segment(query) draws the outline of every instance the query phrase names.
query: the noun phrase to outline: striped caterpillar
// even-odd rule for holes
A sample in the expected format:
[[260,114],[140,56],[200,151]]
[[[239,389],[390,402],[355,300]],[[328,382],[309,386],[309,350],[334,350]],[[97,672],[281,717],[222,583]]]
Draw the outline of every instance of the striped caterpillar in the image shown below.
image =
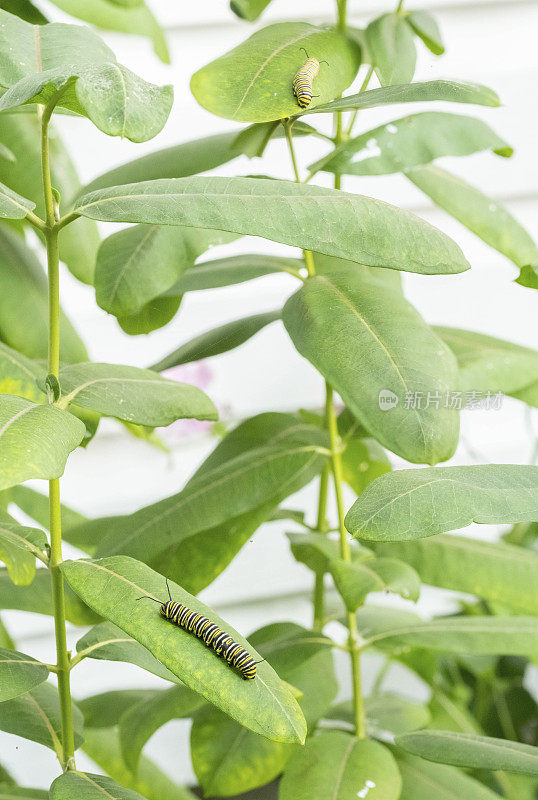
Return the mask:
[[311,103],[313,97],[312,88],[312,84],[319,71],[320,63],[329,63],[326,61],[319,62],[315,57],[309,57],[305,48],[299,48],[304,51],[308,58],[296,74],[293,80],[293,91],[298,103],[299,107],[303,109],[308,107]]

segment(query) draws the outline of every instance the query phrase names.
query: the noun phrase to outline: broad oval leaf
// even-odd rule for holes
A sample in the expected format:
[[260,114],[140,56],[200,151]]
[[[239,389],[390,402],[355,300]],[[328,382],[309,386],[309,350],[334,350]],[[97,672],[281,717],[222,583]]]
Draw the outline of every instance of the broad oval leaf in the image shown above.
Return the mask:
[[424,621],[415,615],[398,610],[372,606],[365,606],[357,612],[358,627],[364,639],[364,646],[380,645],[398,649],[409,647],[429,648],[442,651],[473,655],[519,655],[534,658],[538,653],[538,622],[537,618],[518,616],[514,617],[504,616],[440,617],[430,621]]
[[370,108],[396,103],[440,101],[466,103],[489,106],[500,106],[500,99],[495,92],[487,87],[478,84],[444,80],[431,81],[411,83],[393,86],[387,86],[340,98],[326,104],[302,112],[303,114],[316,113],[333,113],[337,111]]
[[460,178],[436,166],[431,165],[413,169],[406,174],[408,178],[437,204],[492,247],[500,252],[521,268],[530,267],[536,272],[538,268],[538,248],[528,233],[514,217],[500,204]]
[[47,374],[46,368],[40,363],[29,358],[17,351],[0,342],[0,389],[2,394],[10,394],[20,396],[38,402],[44,402],[45,395],[40,386],[44,387]]
[[145,155],[114,168],[92,180],[84,189],[85,193],[106,187],[164,178],[181,178],[211,170],[237,157],[240,153],[235,149],[234,144],[238,134],[238,130],[221,134],[217,134],[172,146]]
[[236,320],[200,334],[184,344],[154,365],[152,369],[160,372],[175,366],[211,357],[235,349],[248,340],[268,325],[280,319],[282,313],[278,310],[258,314]]
[[179,686],[162,691],[157,691],[147,698],[129,707],[120,718],[119,733],[122,752],[127,766],[136,773],[142,750],[147,742],[157,730],[171,720],[192,716],[205,702],[199,695],[184,687]]
[[[284,181],[250,178],[196,177],[145,182],[96,191],[79,199],[75,212],[84,216],[105,221],[139,222],[225,230],[241,234],[249,234],[374,266],[380,266],[421,273],[462,272],[469,266],[458,246],[444,234],[418,218],[380,201],[339,191]],[[325,221],[320,227],[320,215]],[[297,224],[298,213],[302,223]]]
[[126,788],[117,783],[111,778],[102,775],[83,772],[77,770],[67,772],[55,779],[50,787],[49,796],[51,800],[71,800],[75,797],[79,800],[100,800],[104,797],[114,800],[144,800],[143,796],[131,789]]
[[446,327],[433,328],[454,353],[458,361],[461,389],[469,394],[479,392],[502,393],[518,397],[518,393],[536,383],[538,372],[538,351],[476,332]]
[[320,63],[320,70],[314,81],[314,91],[320,97],[312,102],[323,103],[337,96],[352,83],[360,65],[360,49],[354,41],[331,29],[317,27],[303,22],[287,22],[269,26],[257,32],[233,50],[221,56],[195,73],[191,80],[191,91],[202,106],[218,116],[245,122],[262,122],[280,119],[298,113],[299,108],[292,89],[292,79],[307,58],[301,47],[320,61],[327,60],[330,65]]
[[443,54],[445,50],[442,40],[441,33],[434,17],[425,11],[420,10],[418,11],[412,11],[405,14],[405,20],[411,27],[416,35],[421,39],[431,52],[437,55]]
[[418,539],[468,526],[473,522],[500,524],[538,520],[538,466],[503,464],[492,464],[457,467],[427,468],[419,470],[399,470],[382,476],[369,485],[347,514],[345,527],[356,537],[374,541],[393,541]]
[[414,76],[416,61],[416,50],[413,35],[402,14],[396,12],[384,14],[370,22],[365,30],[365,36],[370,56],[381,85],[386,86],[409,83]]
[[400,800],[432,800],[432,796],[446,800],[500,800],[500,796],[479,781],[452,767],[431,763],[404,753],[397,752],[397,761],[402,779],[402,792]]
[[[410,701],[393,693],[385,692],[365,698],[364,702],[367,730],[372,737],[382,737],[389,733],[398,734],[424,727],[428,724],[430,717],[429,712],[426,706]],[[353,728],[354,724],[354,709],[351,701],[346,701],[332,707],[329,712],[325,715],[325,719],[337,722],[343,722]]]
[[[254,513],[255,528],[261,523],[283,499],[311,481],[321,470],[328,457],[325,434],[317,428],[299,423],[291,415],[267,414],[250,419],[224,439],[180,493],[144,508],[134,514],[92,521],[82,528],[83,535],[89,535],[93,542],[96,531],[100,544],[97,551],[100,556],[122,553],[142,558],[151,565],[157,565],[171,577],[176,576],[188,585],[201,587],[197,569],[205,577],[210,560],[209,579],[215,578],[215,556],[220,572],[244,543],[251,531],[250,521],[245,525],[245,515]],[[205,535],[212,532],[216,533],[208,539],[216,552],[208,555],[208,545]],[[224,540],[221,531],[224,527],[227,531]],[[261,509],[261,519],[255,518]]]
[[327,156],[309,166],[309,172],[325,171],[338,174],[371,175],[387,174],[406,171],[417,166],[427,164],[438,158],[446,156],[464,156],[478,151],[490,149],[499,156],[510,157],[514,150],[482,120],[467,116],[442,112],[422,112],[386,123],[346,142]]
[[444,764],[478,769],[501,770],[538,776],[538,748],[508,740],[450,731],[429,730],[404,734],[396,738],[398,746],[409,752],[422,758]]
[[162,128],[170,112],[172,101],[172,90],[170,86],[158,87],[144,81],[117,63],[113,53],[98,36],[86,27],[56,23],[34,26],[4,11],[0,11],[0,44],[4,53],[4,60],[0,70],[0,84],[7,89],[0,100],[0,110],[11,109],[26,103],[46,103],[61,89],[58,106],[86,116],[101,130],[110,135],[120,135],[136,142],[146,141],[156,135]]
[[399,800],[401,781],[396,762],[388,749],[381,744],[367,739],[359,739],[343,732],[332,731],[323,733],[309,740],[302,750],[297,750],[288,765],[280,785],[279,800],[327,800],[328,796],[336,800],[355,800],[362,795],[370,800]]
[[94,659],[109,661],[115,661],[133,664],[163,679],[174,683],[178,682],[177,677],[152,655],[150,651],[111,622],[103,622],[91,628],[76,644],[77,654]]
[[231,0],[230,5],[231,10],[239,17],[247,20],[251,22],[256,20],[269,4],[272,0]]
[[217,419],[217,412],[211,400],[197,387],[162,378],[151,371],[129,366],[84,362],[60,368],[60,379],[63,395],[60,402],[63,407],[73,404],[79,407],[93,410],[104,416],[111,416],[134,423],[151,427],[165,426],[178,419],[189,418],[212,420]]
[[263,254],[245,254],[199,263],[194,266],[184,273],[177,284],[177,289],[182,292],[210,289],[236,284],[255,279],[265,275],[281,272],[286,272],[300,278],[300,272],[304,267],[304,261],[300,259],[287,258]]
[[[21,587],[13,584],[6,569],[0,569],[0,609],[11,609],[53,616],[54,610],[52,595],[51,575],[48,569],[38,569],[34,579],[30,585]],[[76,625],[89,625],[99,621],[99,617],[79,599],[69,586],[65,586],[65,611],[67,620]]]
[[[198,257],[212,246],[228,243],[234,236],[223,232],[154,225],[137,225],[113,234],[104,240],[98,252],[95,275],[96,301],[101,308],[119,317],[134,314],[141,311],[145,305],[173,287],[185,271],[192,266]],[[177,295],[183,293],[178,289]]]
[[[22,236],[4,226],[0,227],[0,283],[2,287],[0,294],[0,339],[11,347],[29,357],[45,359],[47,355],[48,325],[48,296],[47,281],[42,268],[35,254],[26,244]],[[70,363],[87,359],[87,353],[83,344],[70,322],[62,312],[60,318],[60,357],[62,361]],[[32,320],[32,325],[28,325],[28,320]]]
[[[153,603],[134,603],[137,597],[148,594],[157,599],[162,598],[163,578],[144,564],[122,555],[96,561],[67,561],[62,563],[62,571],[73,588],[96,611],[103,614],[142,644],[190,688],[197,692],[243,725],[260,734],[278,741],[303,742],[307,725],[290,691],[266,663],[258,664],[256,679],[243,682],[240,676],[192,635],[163,619]],[[258,660],[257,655],[248,642],[198,600],[176,585],[170,584],[174,599],[208,617],[231,635]]]
[[379,555],[398,557],[417,570],[424,583],[443,588],[472,594],[494,603],[500,603],[521,613],[538,615],[538,555],[526,549],[502,543],[491,543],[465,537],[440,534],[434,537],[410,542],[377,543],[372,546]]
[[0,703],[7,701],[27,692],[47,680],[49,671],[46,665],[25,654],[12,650],[0,648]]
[[[61,718],[59,697],[57,688],[49,683],[42,683],[26,693],[7,701],[0,703],[0,730],[16,735],[43,745],[55,751],[61,759]],[[83,720],[82,715],[74,703],[72,709],[72,716],[76,749],[81,745]]]
[[16,585],[22,586],[30,584],[35,576],[36,568],[35,561],[36,557],[43,559],[43,551],[47,544],[47,536],[39,529],[23,526],[13,521],[5,521],[0,517],[0,560],[5,563],[10,577]]
[[127,689],[123,690],[113,690],[93,695],[77,700],[77,704],[83,715],[85,728],[110,728],[118,725],[122,714],[135,705],[161,694],[163,690],[155,689]]
[[35,208],[35,203],[23,197],[4,185],[0,183],[0,217],[6,219],[22,219],[26,218],[27,214]]
[[[305,565],[315,572],[321,573],[328,572],[332,562],[338,559],[340,555],[339,542],[325,534],[315,533],[287,533],[292,552],[296,560]],[[361,546],[356,547],[357,542],[351,542],[351,551],[353,562],[360,563],[373,557],[373,551]]]
[[32,478],[44,478],[51,479],[60,477],[63,473],[69,453],[77,447],[84,437],[86,428],[83,423],[71,414],[51,405],[36,405],[22,398],[10,395],[0,395],[0,489],[4,489]]
[[[297,293],[288,300],[283,309],[284,324],[297,350],[314,365],[336,390],[354,415],[381,444],[409,461],[430,464],[450,458],[457,446],[459,425],[457,412],[443,404],[442,398],[457,384],[457,367],[453,354],[430,329],[401,293],[370,280],[351,269],[309,278]],[[425,397],[428,392],[437,398],[437,403],[424,404],[424,408],[406,408],[406,397]],[[385,410],[381,401],[385,397],[394,398],[394,403]],[[406,345],[413,340],[413,349]]]
[[385,588],[384,583],[376,573],[369,568],[368,562],[362,563],[345,562],[342,558],[330,562],[330,571],[334,579],[336,587],[344,602],[348,611],[355,612],[364,601],[370,592],[381,591]]
[[49,800],[49,795],[48,790],[43,790],[39,789],[16,786],[9,784],[0,783],[0,800]]

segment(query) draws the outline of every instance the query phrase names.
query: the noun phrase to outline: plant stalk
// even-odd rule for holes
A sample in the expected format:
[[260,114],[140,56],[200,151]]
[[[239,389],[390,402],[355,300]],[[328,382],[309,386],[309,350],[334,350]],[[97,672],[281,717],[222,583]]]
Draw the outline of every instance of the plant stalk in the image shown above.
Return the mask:
[[[351,562],[351,550],[344,522],[345,515],[342,490],[343,478],[341,456],[341,444],[333,400],[333,391],[331,385],[326,383],[326,400],[329,411],[329,431],[331,451],[331,461],[339,525],[340,545],[340,555],[343,560]],[[360,654],[357,621],[354,613],[347,613],[348,633],[348,648],[351,660],[354,719],[356,735],[360,738],[365,738],[366,732],[364,707],[361,686]]]
[[[70,655],[67,649],[65,609],[65,592],[63,576],[60,569],[62,558],[60,487],[59,479],[49,480],[50,545],[51,549],[49,567],[51,574],[54,613],[58,684],[62,724],[62,767],[64,771],[75,769],[74,750],[74,739],[70,682]],[[59,375],[60,313],[59,296],[59,263],[57,211],[51,180],[49,145],[49,123],[56,100],[56,95],[44,109],[41,121],[41,151],[44,197],[46,212],[46,221],[45,236],[47,253],[49,304],[48,371],[58,379]]]
[[[316,574],[313,600],[313,629],[320,631],[323,629],[325,622],[325,601],[324,572]],[[320,478],[316,530],[320,533],[326,533],[327,529],[326,510],[327,506],[330,466],[328,463],[323,469]],[[325,409],[324,427],[328,432],[330,408],[326,402]]]

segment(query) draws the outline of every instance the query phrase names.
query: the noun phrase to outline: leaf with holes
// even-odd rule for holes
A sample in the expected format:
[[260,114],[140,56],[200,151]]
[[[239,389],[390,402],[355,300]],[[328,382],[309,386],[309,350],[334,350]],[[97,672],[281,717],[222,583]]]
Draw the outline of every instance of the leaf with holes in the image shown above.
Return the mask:
[[[285,22],[263,28],[233,50],[221,56],[195,73],[191,80],[191,91],[202,106],[218,116],[245,122],[265,122],[291,116],[300,111],[292,89],[293,77],[303,64],[307,57],[301,48],[305,48],[310,56],[318,59],[321,67],[313,85],[314,93],[319,96],[312,103],[323,103],[337,96],[352,83],[360,65],[360,49],[354,41],[335,31],[318,27],[302,22]],[[324,59],[330,66],[321,63]]]
[[504,464],[491,464],[456,467],[428,468],[417,470],[399,470],[382,476],[369,485],[347,514],[345,523],[348,530],[358,538],[375,541],[393,541],[418,539],[468,526],[473,522],[498,524],[532,521],[538,520],[538,466]]
[[[227,230],[240,234],[250,234],[369,265],[429,274],[464,272],[469,266],[460,249],[451,239],[414,215],[373,199],[340,191],[285,181],[236,177],[195,177],[188,178],[151,181],[99,190],[79,198],[75,210],[78,214],[103,221],[128,222]],[[324,219],[324,225],[320,226],[320,218]]]
[[79,445],[85,434],[85,425],[72,415],[52,405],[36,405],[22,398],[9,395],[0,395],[0,489],[4,489],[32,478],[44,478],[51,479],[60,477],[63,473],[69,453]]
[[[256,679],[245,682],[226,662],[219,658],[195,637],[161,617],[155,603],[135,602],[137,597],[147,594],[156,599],[162,598],[163,577],[143,564],[123,555],[95,561],[66,561],[61,565],[64,576],[82,599],[98,612],[102,613],[145,647],[192,690],[197,692],[246,727],[266,737],[279,741],[303,742],[306,732],[306,724],[298,706],[289,689],[265,662],[258,665]],[[249,643],[202,603],[174,584],[170,586],[173,598],[210,619],[233,636],[235,640],[248,650],[256,660],[260,659]]]

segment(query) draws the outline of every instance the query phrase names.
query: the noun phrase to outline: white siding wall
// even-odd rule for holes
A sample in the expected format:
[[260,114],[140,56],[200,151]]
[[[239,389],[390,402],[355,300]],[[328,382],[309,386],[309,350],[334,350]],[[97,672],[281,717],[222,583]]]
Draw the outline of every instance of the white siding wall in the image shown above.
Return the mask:
[[[538,48],[538,2],[424,0],[412,6],[434,10],[447,43],[447,54],[439,60],[420,47],[417,80],[447,77],[480,81],[498,90],[504,105],[499,109],[464,107],[452,110],[468,112],[487,121],[517,149],[513,158],[505,161],[487,153],[459,160],[446,159],[448,167],[499,199],[538,237],[537,129],[538,109]],[[255,28],[234,19],[225,0],[207,0],[203,3],[152,1],[157,15],[168,26],[173,62],[169,68],[159,63],[145,40],[105,34],[121,61],[151,81],[174,83],[175,105],[167,128],[153,141],[141,146],[105,137],[84,120],[61,119],[62,132],[76,147],[75,157],[83,180],[150,150],[233,128],[231,122],[213,117],[197,105],[189,91],[189,78],[194,70],[241,41]],[[345,188],[385,199],[417,212],[458,240],[474,268],[458,277],[405,276],[407,293],[428,321],[491,333],[533,347],[538,343],[536,294],[513,283],[516,269],[451,219],[426,204],[424,197],[401,176],[348,179]],[[214,442],[199,434],[185,438],[174,434],[172,455],[165,455],[125,436],[112,424],[105,424],[95,442],[72,457],[61,487],[65,501],[91,516],[128,511],[177,491]],[[92,358],[144,366],[202,330],[246,314],[279,306],[295,285],[291,278],[270,276],[238,287],[188,295],[180,316],[167,327],[146,337],[126,337],[113,319],[96,307],[91,290],[64,274],[62,302],[88,344]],[[269,409],[284,410],[321,403],[321,383],[311,367],[296,354],[279,325],[273,325],[240,349],[210,362],[211,378],[207,391],[231,419]],[[245,633],[271,619],[291,619],[308,624],[308,573],[290,559],[282,526],[269,525],[260,532],[230,567],[202,596]],[[472,462],[471,448],[485,461],[526,462],[532,448],[528,422],[519,403],[506,400],[501,411],[467,412],[463,415],[464,442],[453,463]],[[27,785],[43,785],[57,774],[53,756],[41,748],[0,735],[1,757]],[[155,684],[159,682],[130,666],[87,661],[74,674],[75,697],[110,688]],[[187,753],[187,725],[173,722],[154,737],[148,751],[179,781],[191,778]],[[53,660],[50,620],[12,612],[4,615],[13,630],[20,630],[19,647],[47,660]],[[333,4],[328,0],[275,0],[262,23],[301,17],[314,21],[329,21]],[[290,177],[288,158],[282,142],[270,144],[267,166],[243,158],[218,170],[222,174],[245,174],[262,169],[275,176]],[[360,26],[373,14],[390,9],[390,3],[373,0],[349,0],[351,22]],[[417,109],[408,106],[362,112],[361,126],[364,130]],[[237,252],[278,251],[279,247],[253,238],[234,246]],[[426,613],[439,604],[439,593],[426,592],[420,604]],[[303,165],[311,162],[323,149],[311,142],[304,145]],[[310,487],[293,500],[295,505],[312,503],[315,495]],[[496,531],[482,525],[478,535],[495,537]],[[271,601],[271,596],[284,593],[290,597]],[[51,6],[51,17],[63,19]],[[80,765],[91,766],[82,755]]]

